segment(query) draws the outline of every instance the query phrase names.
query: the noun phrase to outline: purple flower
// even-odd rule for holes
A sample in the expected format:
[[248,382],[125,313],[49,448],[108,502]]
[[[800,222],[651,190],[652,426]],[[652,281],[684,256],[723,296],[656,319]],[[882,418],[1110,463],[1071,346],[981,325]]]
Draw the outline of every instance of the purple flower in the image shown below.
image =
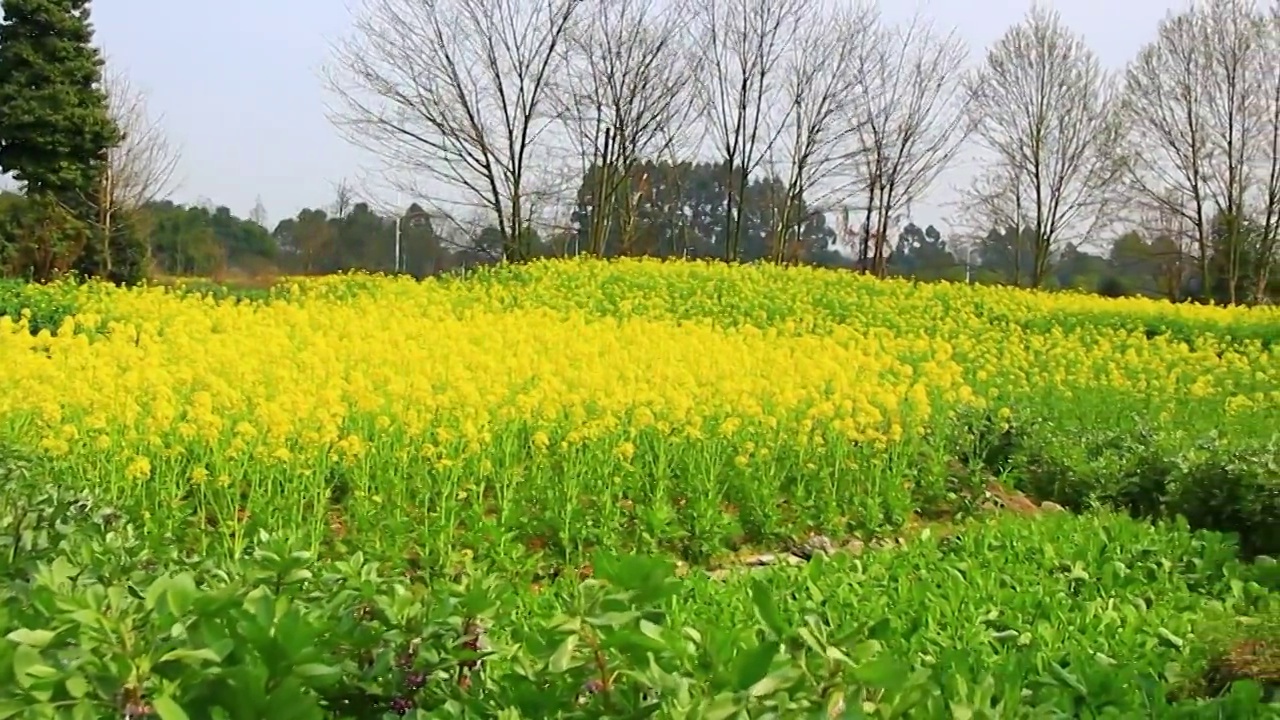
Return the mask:
[[414,703],[409,698],[403,697],[395,697],[390,704],[390,710],[399,716],[405,715],[414,708]]
[[406,674],[405,683],[406,688],[412,691],[418,690],[425,686],[426,682],[426,677],[425,673],[419,672],[414,672],[407,675]]

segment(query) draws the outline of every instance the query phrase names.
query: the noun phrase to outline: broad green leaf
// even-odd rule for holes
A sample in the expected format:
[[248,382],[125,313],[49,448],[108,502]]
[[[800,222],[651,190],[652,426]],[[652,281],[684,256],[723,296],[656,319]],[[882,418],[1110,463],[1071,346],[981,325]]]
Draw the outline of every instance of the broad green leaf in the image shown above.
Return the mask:
[[768,696],[794,685],[803,674],[797,667],[786,667],[768,675],[752,686],[748,692],[749,696],[755,698]]
[[163,575],[153,580],[146,590],[144,597],[144,604],[147,609],[152,610],[156,609],[161,598],[165,596],[165,592],[171,579],[166,575]]
[[857,662],[861,663],[871,660],[881,652],[883,647],[881,642],[873,639],[869,639],[859,643],[852,649],[852,658]]
[[853,664],[852,659],[840,649],[834,646],[829,646],[824,649],[824,654],[828,659],[845,664],[849,665]]
[[53,639],[57,633],[48,630],[28,629],[25,628],[12,631],[5,637],[11,641],[23,645],[32,647],[37,649],[46,647]]
[[862,664],[853,670],[853,675],[858,681],[879,689],[890,689],[896,687],[909,673],[909,667],[903,662],[891,656],[880,656]]
[[161,720],[189,720],[187,713],[181,707],[176,701],[166,696],[156,699],[152,704],[155,712]]
[[736,694],[725,693],[718,696],[702,709],[700,716],[705,720],[726,720],[734,716],[743,708],[744,704]]
[[190,573],[184,572],[172,577],[165,589],[165,594],[171,611],[178,616],[185,615],[191,607],[199,593],[193,577]]
[[85,696],[91,688],[89,683],[82,674],[73,674],[66,679],[65,686],[69,695],[73,698],[78,699]]
[[598,627],[618,627],[629,623],[639,617],[640,613],[633,611],[625,612],[606,612],[596,616],[586,618],[587,622],[592,625]]
[[886,616],[881,618],[866,630],[866,637],[872,640],[883,640],[891,635],[892,626],[890,618]]
[[572,634],[565,638],[557,648],[550,659],[548,667],[551,672],[556,673],[562,673],[574,665],[574,654],[578,641],[578,635]]
[[221,657],[213,650],[208,648],[200,648],[198,649],[179,649],[171,651],[162,656],[158,662],[161,663],[172,661],[182,662],[195,665],[204,662],[217,663],[221,661]]
[[1156,631],[1163,644],[1175,649],[1182,649],[1185,643],[1183,639],[1173,634],[1165,628],[1161,627]]
[[801,627],[797,628],[797,633],[803,642],[812,650],[816,653],[820,653],[824,652],[824,645],[808,627]]
[[31,668],[41,665],[43,660],[38,650],[30,646],[21,645],[16,648],[12,659],[14,675],[21,686],[28,687],[31,683],[29,672]]
[[757,616],[776,637],[783,638],[790,636],[786,624],[778,610],[768,586],[758,578],[752,578],[751,585],[752,600]]
[[102,619],[101,613],[91,610],[78,610],[70,614],[70,618],[83,625],[90,626],[98,626]]
[[294,584],[308,580],[313,579],[313,573],[309,570],[305,568],[296,568],[288,573],[283,580],[284,584]]
[[560,632],[564,632],[575,633],[580,631],[581,627],[581,617],[559,614],[549,621],[548,626]]
[[27,645],[19,645],[14,649],[13,664],[14,672],[18,684],[24,688],[30,689],[37,681],[57,676],[57,670],[47,665],[37,649]]
[[741,691],[750,688],[766,676],[781,647],[781,642],[774,640],[768,640],[740,654],[736,663],[735,682],[735,690]]
[[336,676],[341,674],[341,669],[337,667],[316,663],[308,663],[294,667],[293,672],[302,677],[329,677]]
[[664,641],[663,627],[644,619],[640,619],[639,628],[642,633],[653,640],[660,641]]

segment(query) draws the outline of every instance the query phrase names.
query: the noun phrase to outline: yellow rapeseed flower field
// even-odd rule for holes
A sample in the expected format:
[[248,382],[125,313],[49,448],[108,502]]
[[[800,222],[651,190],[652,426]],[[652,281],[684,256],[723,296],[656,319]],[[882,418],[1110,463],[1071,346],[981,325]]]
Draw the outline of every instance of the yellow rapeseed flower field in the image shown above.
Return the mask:
[[30,333],[25,320],[0,317],[0,355],[9,391],[0,397],[0,441],[36,450],[58,466],[61,478],[146,517],[158,533],[198,533],[206,546],[238,553],[260,527],[316,544],[353,534],[426,553],[518,552],[531,541],[570,550],[601,544],[716,548],[819,528],[836,533],[899,525],[925,500],[948,492],[948,462],[975,443],[975,425],[1051,424],[1064,439],[1089,428],[1143,426],[1173,446],[1225,427],[1250,438],[1280,428],[1280,363],[1265,334],[1280,326],[1280,313],[947,285],[917,286],[816,270],[630,261],[612,263],[573,261],[488,271],[475,278],[425,281],[363,276],[296,279],[263,300],[216,299],[167,289],[64,288],[77,310],[53,332]]

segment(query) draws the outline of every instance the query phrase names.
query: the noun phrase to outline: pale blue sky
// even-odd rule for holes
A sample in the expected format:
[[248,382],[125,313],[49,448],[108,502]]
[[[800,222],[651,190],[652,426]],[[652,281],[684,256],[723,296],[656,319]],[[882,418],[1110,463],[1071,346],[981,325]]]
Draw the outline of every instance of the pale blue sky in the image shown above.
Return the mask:
[[[249,212],[260,195],[273,223],[307,206],[327,205],[332,199],[334,182],[357,175],[366,158],[341,140],[325,119],[325,95],[318,77],[331,41],[348,30],[350,0],[96,0],[92,7],[99,41],[139,89],[147,92],[152,113],[163,113],[168,134],[184,150],[175,200],[190,202],[203,197],[243,215]],[[1162,0],[1074,0],[1056,3],[1067,23],[1085,36],[1107,65],[1120,68],[1153,34],[1160,17],[1177,4]],[[939,26],[955,26],[977,57],[990,42],[1025,14],[1032,0],[932,0],[921,5]],[[953,195],[948,188],[965,181],[968,174],[962,165],[942,177],[926,202],[914,209],[917,222],[945,224],[943,207]],[[907,19],[916,5],[891,1],[883,3],[887,17]]]

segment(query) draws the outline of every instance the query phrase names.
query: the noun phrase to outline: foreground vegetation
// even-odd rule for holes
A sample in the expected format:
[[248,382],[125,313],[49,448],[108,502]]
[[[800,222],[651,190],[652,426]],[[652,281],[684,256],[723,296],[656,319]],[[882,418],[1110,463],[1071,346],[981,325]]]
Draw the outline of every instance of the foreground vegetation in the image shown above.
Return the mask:
[[6,288],[0,299],[0,353],[12,391],[1,398],[3,578],[0,716],[89,717],[148,710],[167,718],[452,716],[563,717],[1263,717],[1275,696],[1280,493],[1276,447],[1280,416],[1280,312],[874,280],[830,271],[641,261],[570,261],[488,269],[468,277],[423,282],[357,275],[291,282],[244,297],[204,286],[119,290],[97,285]]

